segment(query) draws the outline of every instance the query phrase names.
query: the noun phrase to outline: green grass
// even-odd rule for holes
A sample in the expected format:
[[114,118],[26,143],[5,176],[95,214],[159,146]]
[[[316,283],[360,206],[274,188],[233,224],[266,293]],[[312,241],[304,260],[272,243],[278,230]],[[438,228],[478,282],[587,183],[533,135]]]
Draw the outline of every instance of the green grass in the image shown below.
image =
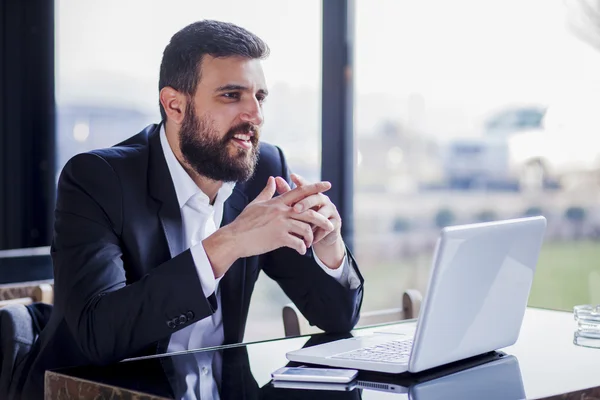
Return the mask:
[[[550,242],[543,245],[529,301],[530,306],[561,310],[572,310],[573,306],[579,304],[600,303],[600,242],[584,241],[586,242]],[[401,303],[401,292],[407,288],[415,288],[425,293],[430,268],[431,256],[427,255],[398,261],[397,263],[373,263],[371,267],[359,262],[365,281],[365,295],[363,310],[373,310],[396,307]]]
[[565,242],[545,244],[542,249],[529,301],[529,306],[534,306],[554,309],[571,310],[574,305],[600,302],[600,242]]

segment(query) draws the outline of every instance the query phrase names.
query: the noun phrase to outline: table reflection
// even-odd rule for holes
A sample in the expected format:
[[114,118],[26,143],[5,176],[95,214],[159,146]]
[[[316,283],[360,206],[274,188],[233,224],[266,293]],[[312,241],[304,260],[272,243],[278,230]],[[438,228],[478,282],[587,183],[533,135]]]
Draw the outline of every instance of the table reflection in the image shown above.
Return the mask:
[[[174,397],[178,399],[283,399],[366,399],[379,398],[384,393],[414,400],[451,399],[522,399],[526,397],[518,361],[516,357],[499,352],[494,352],[420,374],[384,374],[361,371],[356,380],[347,385],[298,382],[269,382],[261,387],[254,378],[246,347],[238,347],[225,350],[190,353],[164,358],[161,362]],[[308,341],[304,347],[320,344],[322,338],[317,337]],[[296,363],[288,363],[287,366],[296,366]]]

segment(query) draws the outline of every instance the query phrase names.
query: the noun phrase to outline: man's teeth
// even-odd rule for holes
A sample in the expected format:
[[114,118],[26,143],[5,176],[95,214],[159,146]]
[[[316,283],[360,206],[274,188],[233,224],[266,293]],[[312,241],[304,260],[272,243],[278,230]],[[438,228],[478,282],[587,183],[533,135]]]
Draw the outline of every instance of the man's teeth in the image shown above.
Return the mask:
[[245,141],[249,141],[250,139],[250,135],[242,134],[238,134],[234,135],[234,138]]

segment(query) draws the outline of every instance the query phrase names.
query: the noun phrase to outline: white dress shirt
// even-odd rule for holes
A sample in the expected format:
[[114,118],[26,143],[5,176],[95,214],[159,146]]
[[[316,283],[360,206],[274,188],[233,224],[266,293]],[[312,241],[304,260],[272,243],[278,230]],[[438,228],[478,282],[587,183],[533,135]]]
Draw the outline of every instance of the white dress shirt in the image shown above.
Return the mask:
[[[202,244],[202,240],[214,233],[221,224],[224,204],[234,189],[235,183],[224,182],[218,192],[213,205],[211,205],[208,196],[201,191],[177,160],[167,140],[163,124],[160,133],[161,144],[165,158],[174,186],[181,213],[184,235],[184,249],[190,249],[199,277],[205,298],[215,293],[218,307],[215,313],[172,334],[168,347],[168,352],[189,350],[221,345],[224,340],[219,283],[221,278],[215,279],[211,266]],[[330,269],[313,253],[315,260],[324,270],[328,274],[346,287],[355,288],[360,284],[357,274],[348,264],[348,258],[344,257],[343,265],[336,269]],[[197,365],[196,376],[203,376],[212,375],[211,368],[215,369],[215,373],[220,375],[220,365]],[[213,360],[212,364],[219,364],[218,360]],[[215,394],[213,390],[207,392]]]

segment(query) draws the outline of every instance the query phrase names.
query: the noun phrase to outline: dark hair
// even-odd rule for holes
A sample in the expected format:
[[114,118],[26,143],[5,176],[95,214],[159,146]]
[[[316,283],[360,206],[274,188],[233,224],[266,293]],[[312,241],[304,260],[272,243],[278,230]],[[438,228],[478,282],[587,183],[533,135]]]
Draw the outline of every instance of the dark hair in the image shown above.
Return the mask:
[[[269,49],[266,43],[256,35],[242,28],[231,23],[209,20],[204,20],[191,24],[174,34],[164,51],[160,68],[159,91],[168,86],[190,95],[194,94],[201,75],[200,66],[203,56],[207,54],[218,58],[222,57],[239,56],[251,59],[263,59],[269,55]],[[166,121],[166,113],[159,100],[160,111],[162,119]]]

